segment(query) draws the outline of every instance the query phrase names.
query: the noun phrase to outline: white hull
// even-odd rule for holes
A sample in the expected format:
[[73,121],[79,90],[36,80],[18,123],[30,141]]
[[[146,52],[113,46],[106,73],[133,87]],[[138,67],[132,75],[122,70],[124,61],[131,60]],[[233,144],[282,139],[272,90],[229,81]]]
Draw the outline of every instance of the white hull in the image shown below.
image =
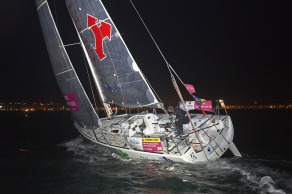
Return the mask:
[[[150,136],[147,137],[159,138],[162,146],[162,150],[158,152],[156,151],[153,152],[145,151],[135,144],[131,144],[131,138],[129,134],[135,139],[142,139],[142,135],[133,135],[130,131],[131,126],[123,127],[129,130],[127,133],[121,132],[122,130],[117,131],[117,123],[121,123],[130,122],[128,121],[134,118],[127,115],[123,115],[109,120],[103,120],[103,127],[93,130],[85,128],[86,126],[82,127],[74,123],[80,133],[87,139],[110,150],[110,152],[118,154],[126,158],[131,158],[145,160],[161,161],[168,160],[176,162],[191,163],[200,163],[215,160],[219,158],[233,145],[232,149],[236,148],[232,141],[234,133],[232,122],[230,116],[221,116],[218,119],[217,116],[206,115],[203,119],[201,115],[192,115],[192,121],[198,124],[206,122],[204,125],[196,129],[202,143],[201,145],[193,132],[192,134],[191,128],[187,129],[191,125],[184,125],[185,131],[188,135],[180,139],[174,138],[173,137],[171,132],[166,132],[162,133],[158,131]],[[158,115],[160,121],[165,121],[165,115]],[[150,115],[154,115],[152,114],[145,114],[141,116]],[[214,121],[216,117],[216,122]]]

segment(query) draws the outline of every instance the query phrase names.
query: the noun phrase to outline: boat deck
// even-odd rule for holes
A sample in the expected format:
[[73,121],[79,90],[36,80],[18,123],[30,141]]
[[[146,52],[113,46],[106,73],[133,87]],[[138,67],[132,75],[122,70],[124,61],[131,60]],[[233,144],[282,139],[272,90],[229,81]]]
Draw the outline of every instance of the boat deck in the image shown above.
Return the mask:
[[[83,128],[77,125],[76,126],[81,133],[87,138],[94,142],[108,146],[112,146],[116,148],[130,149],[136,149],[131,145],[129,143],[128,139],[129,134],[128,134],[127,130],[120,132],[113,130],[113,126],[118,125],[122,123],[127,121],[132,115],[121,115],[108,119],[102,119],[102,128],[94,129],[95,130]],[[184,137],[176,138],[171,131],[162,135],[160,134],[159,138],[161,139],[161,143],[163,147],[163,153],[169,154],[180,155],[184,154],[189,148],[191,138],[189,138],[190,134],[194,134],[189,123],[189,126],[186,126],[185,135]],[[209,120],[214,116],[210,115],[205,116],[204,121],[201,114],[193,114],[192,117],[196,122],[197,131],[203,132],[202,128],[206,120]],[[228,130],[229,126],[228,121],[228,116],[222,115],[221,114],[220,119],[224,124],[224,129]],[[168,115],[162,114],[158,114],[159,119],[168,119]],[[197,146],[197,151],[199,152],[202,150],[200,146]],[[219,146],[216,143],[213,147]],[[222,132],[220,131],[217,133],[219,134]],[[143,152],[142,150],[139,151]]]

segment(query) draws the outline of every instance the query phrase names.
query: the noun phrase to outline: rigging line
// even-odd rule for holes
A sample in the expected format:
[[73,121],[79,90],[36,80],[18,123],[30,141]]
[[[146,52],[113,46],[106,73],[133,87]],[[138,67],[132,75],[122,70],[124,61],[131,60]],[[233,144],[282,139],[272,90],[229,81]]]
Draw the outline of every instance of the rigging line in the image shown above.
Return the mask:
[[167,61],[161,50],[155,40],[147,26],[139,13],[132,1],[133,0],[129,0],[131,3],[136,12],[143,24],[151,38],[158,50],[166,63],[169,71],[172,77],[171,69],[173,71],[182,84],[184,84],[184,83],[176,73],[169,63]]
[[55,0],[53,1],[54,3],[54,9],[56,18],[55,21],[57,28],[58,26],[58,20],[57,11],[56,4]]
[[87,74],[90,86],[93,98],[94,102],[95,108],[97,108],[97,106],[94,93],[93,90],[90,77],[88,72],[88,68],[86,64],[87,64],[86,61],[86,60],[83,52],[84,65],[85,64]]
[[168,63],[165,57],[159,47],[151,33],[146,25],[138,11],[132,1],[133,0],[129,0],[131,3],[136,12],[143,24],[146,29],[152,40],[156,46],[161,55],[166,63],[167,65]]
[[[122,85],[119,78],[116,68],[115,64],[111,55],[111,52],[110,52],[107,44],[104,44],[105,47],[108,53],[110,61],[115,72],[115,76],[117,80],[117,81],[120,85],[120,86]],[[120,88],[121,96],[122,94],[123,102],[127,103],[126,102],[123,90],[121,89],[123,88]],[[100,33],[101,34],[102,34],[101,30],[99,27],[98,29]],[[126,104],[125,106],[127,106]]]
[[[68,54],[65,48],[65,47],[60,46],[62,47],[59,47],[60,51],[65,63],[67,68],[68,68],[67,73],[68,71],[70,75],[79,81],[78,79],[79,78],[75,76],[76,74],[76,73],[70,60],[70,58],[68,62],[66,59],[67,58],[69,58]],[[48,3],[47,2],[47,6],[49,10],[50,18],[53,22],[54,28],[54,33],[56,40],[59,40],[62,46],[63,45],[64,45],[60,35],[57,27],[56,22],[53,17],[51,10]],[[77,95],[80,96],[80,93],[77,89]],[[84,107],[84,103],[82,99],[80,105],[81,103]]]
[[[109,118],[110,117],[107,111],[107,109],[103,99],[103,97],[101,97],[103,94],[101,90],[101,89],[98,88],[99,94],[101,95],[99,95],[101,103],[101,104],[104,108],[105,116],[106,114]],[[92,9],[89,2],[87,1],[86,1],[91,13],[93,13]],[[93,27],[91,26],[86,28],[80,32],[78,32],[80,37],[81,32],[82,33],[84,33],[82,32],[88,29],[90,29],[90,27]],[[98,84],[96,80],[95,82],[96,82],[95,84],[97,85]],[[93,26],[96,25],[98,24],[94,24]]]
[[[109,52],[109,48],[108,48],[107,44],[104,44],[105,47],[108,52],[109,57],[112,65],[114,69],[117,80],[117,81],[121,86],[121,83],[117,72],[116,67],[111,55],[111,52]],[[124,103],[122,104],[126,103],[125,96],[123,91],[121,87],[121,93],[123,101],[122,103]],[[89,2],[87,0],[88,3],[89,9],[90,7],[92,14],[93,12]],[[102,34],[101,30],[99,27],[98,29],[99,31],[102,36]],[[103,5],[101,1],[102,7]],[[108,19],[110,18],[105,18]],[[95,25],[97,25],[96,23]],[[125,106],[126,108],[126,105]],[[106,107],[105,108],[106,110]]]
[[[54,19],[54,18],[51,11],[49,3],[46,1],[47,2],[47,6],[49,10],[50,15],[50,19],[53,21],[54,29],[54,33],[56,40],[60,40],[61,47],[60,45],[59,45],[60,51],[63,58],[64,59],[67,70],[59,73],[55,75],[59,75],[63,73],[68,72],[69,72],[71,76],[71,72],[72,74],[71,70],[76,71],[72,68],[73,66],[72,67],[71,62],[69,59],[69,63],[66,59],[66,55],[68,58],[68,56],[67,52],[65,48],[62,40],[57,27],[57,13],[56,15],[56,19]],[[56,5],[55,7],[55,13],[56,11]],[[58,44],[60,43],[56,43]],[[55,3],[54,4],[55,6]]]
[[[163,58],[169,70],[171,75],[172,75],[170,70],[168,66],[169,66],[169,65],[165,57],[159,47],[151,33],[146,24],[139,13],[137,9],[133,3],[132,0],[130,0],[130,2],[135,10],[140,19],[147,31],[155,45]],[[150,84],[148,80],[146,78],[142,72],[143,71],[140,71],[143,75],[145,78],[145,79],[150,86],[152,90],[153,90],[155,94],[158,98],[160,102],[162,102],[160,98],[157,94],[153,88]],[[167,112],[164,108],[163,106],[164,113],[165,112]]]
[[[160,102],[161,104],[162,102],[162,101],[159,96],[156,92],[152,86],[149,82],[145,75],[144,75],[142,71],[140,71],[141,73],[144,77],[146,81],[149,85],[152,90]],[[167,114],[169,113],[165,110],[164,105],[161,109]]]
[[173,71],[176,76],[180,81],[183,85],[184,83],[177,74],[170,64],[168,64],[169,68]]
[[173,77],[172,71],[171,70],[169,66],[171,65],[169,64],[167,64],[167,67],[171,77]]

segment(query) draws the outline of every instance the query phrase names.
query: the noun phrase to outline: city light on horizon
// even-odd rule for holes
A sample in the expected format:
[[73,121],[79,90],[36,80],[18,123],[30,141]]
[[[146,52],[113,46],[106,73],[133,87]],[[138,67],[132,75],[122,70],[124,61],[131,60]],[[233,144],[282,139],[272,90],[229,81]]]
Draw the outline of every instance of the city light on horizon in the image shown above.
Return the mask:
[[[65,103],[60,103],[48,102],[50,103],[42,102],[38,103],[14,102],[0,102],[0,111],[22,111],[26,112],[43,111],[69,111],[69,109],[66,105]],[[262,105],[258,104],[246,105],[225,105],[226,110],[227,109],[292,109],[292,102],[287,103],[270,104]],[[133,109],[134,110],[148,110],[151,108],[145,107],[142,107]],[[98,111],[105,109],[101,106],[99,106],[94,108]],[[119,107],[118,106],[118,110],[124,110],[127,108],[123,107]],[[114,111],[117,107],[112,107]]]

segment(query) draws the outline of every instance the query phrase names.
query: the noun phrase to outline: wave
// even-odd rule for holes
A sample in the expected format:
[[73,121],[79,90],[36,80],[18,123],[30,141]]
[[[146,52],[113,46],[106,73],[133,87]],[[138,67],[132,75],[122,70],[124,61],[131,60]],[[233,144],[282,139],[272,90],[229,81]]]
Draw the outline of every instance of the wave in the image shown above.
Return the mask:
[[[215,169],[219,171],[227,176],[231,174],[233,177],[237,174],[242,176],[238,176],[238,178],[245,186],[250,188],[253,192],[265,193],[282,194],[287,193],[282,189],[277,188],[281,187],[288,191],[292,191],[291,188],[292,179],[290,175],[276,170],[261,162],[263,160],[259,159],[238,158],[236,159],[222,159],[212,162],[207,165],[209,169]],[[275,179],[276,181],[272,180]]]
[[[106,179],[113,180],[117,178],[121,179],[125,182],[124,187],[131,187],[132,191],[148,192],[158,189],[160,192],[173,193],[183,192],[186,193],[260,193],[283,194],[292,192],[292,178],[290,174],[274,168],[280,161],[272,161],[245,157],[241,158],[223,158],[206,163],[198,164],[186,164],[176,163],[169,161],[164,162],[146,161],[131,159],[125,159],[116,154],[109,153],[105,149],[90,143],[83,141],[83,138],[79,137],[63,144],[69,152],[73,152],[74,156],[72,159],[79,167],[84,169],[83,173],[97,174]],[[286,165],[290,165],[289,161],[282,161]]]

